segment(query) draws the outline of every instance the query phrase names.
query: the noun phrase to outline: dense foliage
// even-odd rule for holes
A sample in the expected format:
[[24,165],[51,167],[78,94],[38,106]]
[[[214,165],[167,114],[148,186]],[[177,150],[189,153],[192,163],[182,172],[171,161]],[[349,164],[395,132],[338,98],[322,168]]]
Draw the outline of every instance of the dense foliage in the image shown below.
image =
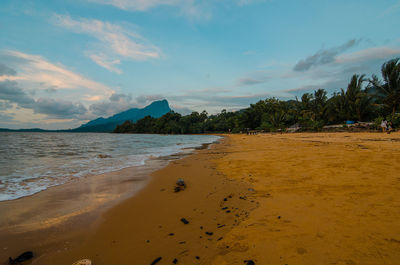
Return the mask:
[[400,116],[397,112],[400,108],[400,58],[387,61],[381,68],[383,80],[375,76],[368,80],[364,75],[353,75],[346,90],[342,89],[328,98],[327,93],[324,89],[319,89],[311,93],[304,93],[300,99],[284,101],[274,98],[269,98],[265,100],[261,100],[247,108],[236,112],[228,112],[224,109],[220,114],[208,116],[206,110],[201,113],[195,112],[189,115],[184,116],[172,111],[159,118],[146,117],[134,123],[128,121],[116,127],[115,133],[146,133],[179,134],[215,132],[236,132],[248,130],[254,130],[275,131],[294,126],[300,127],[304,130],[320,130],[324,125],[341,124],[348,120],[355,121],[379,121],[383,119],[387,119],[392,122],[395,127],[400,126]]

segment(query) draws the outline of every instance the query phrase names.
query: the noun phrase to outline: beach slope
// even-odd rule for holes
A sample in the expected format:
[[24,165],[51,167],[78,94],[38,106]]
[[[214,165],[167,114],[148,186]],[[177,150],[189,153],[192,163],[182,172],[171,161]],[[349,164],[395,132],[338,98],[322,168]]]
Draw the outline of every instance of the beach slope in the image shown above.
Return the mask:
[[255,190],[255,198],[259,204],[258,208],[251,212],[249,218],[229,232],[219,244],[234,246],[214,259],[213,264],[242,264],[243,256],[252,257],[259,264],[398,264],[400,259],[400,134],[362,133],[298,133],[288,134],[246,136],[236,135],[229,137],[229,151],[218,163],[217,170],[233,179],[245,181],[253,185]]

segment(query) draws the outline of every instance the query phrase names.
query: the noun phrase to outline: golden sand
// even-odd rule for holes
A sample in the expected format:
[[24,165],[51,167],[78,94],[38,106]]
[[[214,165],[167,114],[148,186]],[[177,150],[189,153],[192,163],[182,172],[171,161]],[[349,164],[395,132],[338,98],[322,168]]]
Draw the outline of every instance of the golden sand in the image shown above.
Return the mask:
[[[400,264],[400,134],[362,133],[297,133],[295,134],[230,135],[220,144],[179,160],[173,161],[166,167],[154,173],[148,185],[134,196],[112,208],[92,222],[82,222],[77,219],[68,226],[55,225],[51,230],[39,230],[29,238],[34,242],[23,242],[24,247],[3,249],[1,253],[2,260],[7,255],[16,255],[18,251],[33,250],[36,255],[31,264],[71,264],[78,259],[91,258],[93,265],[148,264],[161,257],[157,264],[170,264],[177,258],[179,264],[245,264],[244,260],[252,260],[257,264]],[[187,184],[187,189],[178,193],[172,191],[177,178],[183,178]],[[18,245],[18,236],[8,238],[10,246]],[[180,218],[186,218],[190,224],[182,224]],[[41,240],[54,243],[41,245]],[[53,198],[57,198],[57,193],[53,193]],[[49,241],[49,234],[53,240]]]
[[400,264],[400,134],[360,133],[303,133],[299,134],[287,134],[248,136],[232,135],[226,149],[227,155],[218,161],[217,170],[234,179],[244,180],[254,186],[255,196],[260,206],[250,214],[249,218],[230,231],[219,244],[238,245],[237,250],[224,253],[215,258],[213,264],[241,264],[241,260],[244,256],[253,257],[257,264]]

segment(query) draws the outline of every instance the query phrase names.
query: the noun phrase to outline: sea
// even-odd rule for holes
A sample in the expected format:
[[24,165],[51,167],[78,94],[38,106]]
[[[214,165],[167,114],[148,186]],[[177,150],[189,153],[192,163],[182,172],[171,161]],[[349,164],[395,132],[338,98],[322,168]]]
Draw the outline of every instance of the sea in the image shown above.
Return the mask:
[[119,170],[124,168],[144,165],[148,159],[168,156],[180,153],[218,141],[219,137],[210,135],[163,135],[129,134],[85,133],[50,133],[18,132],[0,132],[0,201],[12,200],[31,195],[56,185],[60,185],[72,179],[90,175],[94,175]]

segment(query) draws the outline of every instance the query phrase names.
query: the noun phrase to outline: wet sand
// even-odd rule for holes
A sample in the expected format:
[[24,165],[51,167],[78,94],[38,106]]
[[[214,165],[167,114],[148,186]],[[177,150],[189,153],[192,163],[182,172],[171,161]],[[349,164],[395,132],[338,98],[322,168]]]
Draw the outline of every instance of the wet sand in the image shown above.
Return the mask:
[[[362,133],[295,133],[297,134],[230,135],[219,144],[182,159],[173,161],[166,167],[154,173],[145,188],[95,218],[70,218],[73,222],[52,225],[44,230],[34,229],[23,243],[16,241],[23,233],[1,240],[1,259],[30,247],[37,254],[31,264],[70,264],[80,258],[91,258],[94,264],[150,264],[158,258],[163,258],[156,264],[171,264],[175,258],[179,264],[241,264],[250,259],[257,264],[398,264],[400,255],[400,134]],[[185,191],[174,193],[173,188],[177,178],[183,178],[188,185]],[[190,223],[181,223],[180,218],[186,218]],[[48,244],[39,244],[44,239]]]
[[[22,236],[14,233],[14,237],[3,238],[2,255],[3,260],[10,255],[16,255],[22,251],[33,250],[36,255],[31,264],[71,264],[75,261],[82,258],[89,258],[93,260],[93,264],[150,264],[159,257],[163,257],[159,264],[171,264],[174,259],[178,260],[180,264],[201,264],[210,263],[219,252],[216,246],[218,241],[222,240],[223,235],[247,216],[251,210],[255,208],[257,203],[246,198],[252,193],[248,190],[250,186],[243,182],[229,179],[215,170],[216,166],[214,160],[221,158],[223,154],[217,150],[219,145],[215,145],[209,149],[198,150],[196,154],[173,161],[166,167],[153,173],[149,183],[132,197],[113,207],[95,219],[86,220],[86,215],[73,218],[69,221],[28,233],[29,236]],[[187,184],[187,188],[183,191],[175,193],[174,188],[177,178],[183,178]],[[180,218],[188,219],[189,224],[184,224]],[[46,244],[37,243],[44,239]],[[114,174],[121,174],[124,172],[114,172]],[[55,192],[50,196],[58,196]],[[30,200],[36,200],[34,195]]]
[[149,160],[145,165],[99,175],[90,175],[79,178],[73,178],[65,184],[53,187],[33,195],[14,200],[0,202],[0,264],[10,256],[16,256],[20,253],[27,250],[34,250],[37,255],[45,255],[64,248],[65,242],[72,240],[80,240],[85,234],[87,227],[95,227],[100,215],[113,206],[132,196],[149,182],[148,175],[156,169],[167,165],[169,160],[179,159],[180,155],[169,157]]

